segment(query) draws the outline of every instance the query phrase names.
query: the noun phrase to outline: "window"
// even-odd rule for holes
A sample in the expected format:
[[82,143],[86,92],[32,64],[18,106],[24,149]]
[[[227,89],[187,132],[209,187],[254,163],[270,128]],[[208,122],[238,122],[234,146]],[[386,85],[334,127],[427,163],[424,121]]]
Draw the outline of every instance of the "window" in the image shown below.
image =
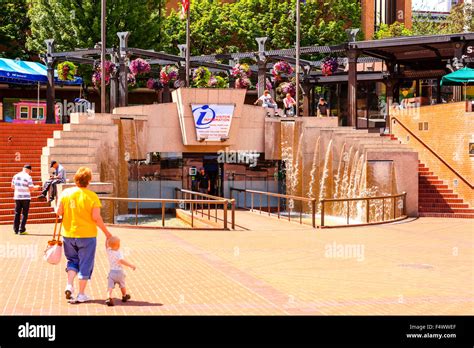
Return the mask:
[[24,107],[20,107],[20,118],[23,119],[28,119],[29,114],[29,110],[27,109],[30,109],[26,106],[22,106]]
[[44,108],[42,107],[32,107],[32,119],[43,119],[44,117]]

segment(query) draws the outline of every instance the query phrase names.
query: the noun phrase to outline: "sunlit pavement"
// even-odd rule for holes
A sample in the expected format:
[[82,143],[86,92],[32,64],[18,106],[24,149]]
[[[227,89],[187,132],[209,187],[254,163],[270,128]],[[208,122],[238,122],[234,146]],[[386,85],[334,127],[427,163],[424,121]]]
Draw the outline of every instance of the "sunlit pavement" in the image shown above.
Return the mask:
[[132,300],[126,303],[119,301],[120,290],[116,289],[116,305],[112,307],[105,306],[108,266],[105,251],[103,234],[99,235],[95,271],[86,292],[93,299],[90,303],[68,304],[64,298],[65,274],[65,258],[59,266],[48,265],[42,258],[43,249],[53,229],[52,225],[27,225],[29,235],[16,237],[8,226],[1,226],[0,241],[0,313],[4,315],[77,315],[145,315],[152,314],[195,315],[233,314],[269,315],[390,314],[474,314],[474,263],[473,246],[474,226],[472,220],[429,218],[423,218],[390,225],[320,230],[248,212],[238,212],[236,219],[239,228],[234,231],[161,230],[112,228],[112,232],[122,238],[122,247],[126,257],[138,267],[136,271],[127,270],[127,283]]

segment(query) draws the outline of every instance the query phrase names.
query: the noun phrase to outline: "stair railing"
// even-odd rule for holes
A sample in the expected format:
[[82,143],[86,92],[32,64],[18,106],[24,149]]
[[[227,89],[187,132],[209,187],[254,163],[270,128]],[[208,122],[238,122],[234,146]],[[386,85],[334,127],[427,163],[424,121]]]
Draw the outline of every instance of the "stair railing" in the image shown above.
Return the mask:
[[397,118],[392,116],[391,119],[394,123],[394,125],[397,121],[399,125],[403,128],[420,143],[429,151],[439,160],[452,172],[460,179],[472,189],[474,189],[474,185],[472,184],[450,165],[439,155],[428,145],[415,134],[407,127]]

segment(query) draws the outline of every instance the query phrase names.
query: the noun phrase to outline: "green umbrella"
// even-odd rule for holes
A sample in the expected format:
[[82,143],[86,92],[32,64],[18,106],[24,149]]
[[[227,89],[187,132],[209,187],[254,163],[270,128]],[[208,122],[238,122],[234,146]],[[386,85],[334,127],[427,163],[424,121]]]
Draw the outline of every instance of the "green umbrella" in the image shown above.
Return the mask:
[[451,85],[464,85],[464,100],[466,100],[467,86],[469,84],[474,83],[474,69],[465,67],[442,77],[441,84],[442,86]]
[[442,77],[441,84],[442,85],[456,85],[474,83],[474,69],[473,69],[465,67],[461,69],[446,75]]

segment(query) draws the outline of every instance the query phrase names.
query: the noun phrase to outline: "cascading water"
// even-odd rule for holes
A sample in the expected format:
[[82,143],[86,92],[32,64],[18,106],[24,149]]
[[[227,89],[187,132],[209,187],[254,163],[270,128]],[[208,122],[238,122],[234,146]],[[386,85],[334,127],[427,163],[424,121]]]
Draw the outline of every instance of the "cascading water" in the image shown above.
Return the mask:
[[[281,154],[284,170],[286,174],[287,194],[317,199],[317,211],[321,212],[320,200],[324,198],[359,198],[390,194],[396,192],[396,188],[380,194],[377,185],[370,180],[367,157],[363,146],[356,143],[341,142],[336,138],[326,138],[323,132],[314,136],[314,151],[311,155],[312,161],[304,162],[304,146],[305,136],[297,131],[299,125],[294,122],[281,122]],[[333,219],[339,224],[349,221],[349,223],[360,223],[366,221],[367,201],[363,200],[348,202],[325,203],[325,218]],[[370,200],[369,213],[369,221],[380,221],[391,212],[387,209],[383,210],[382,200]],[[393,188],[393,174],[389,178],[383,177],[385,187]],[[309,202],[303,206],[306,212],[311,212],[313,203]],[[296,208],[290,199],[287,208],[291,209]],[[308,140],[312,131],[304,133]],[[322,149],[321,144],[327,144]],[[388,206],[387,200],[384,205]]]
[[[341,184],[342,177],[341,176],[343,168],[343,166],[344,152],[346,144],[345,142],[341,148],[339,159],[339,161],[338,168],[336,176],[334,178],[334,193],[333,197],[336,198],[340,198],[340,189],[342,185]],[[341,215],[341,210],[342,204],[336,201],[333,205],[333,210],[336,215]]]
[[[311,180],[309,186],[308,195],[307,193],[308,198],[315,198],[319,197],[319,193],[317,189],[317,184],[319,181],[319,160],[318,162],[319,156],[320,136],[318,136],[318,137],[315,144],[313,157],[311,170],[310,175]],[[308,209],[312,209],[312,205],[309,201],[308,205]]]
[[[327,182],[330,172],[331,157],[332,151],[331,153],[333,140],[331,139],[328,144],[326,151],[324,164],[322,174],[320,185],[319,199],[320,201],[325,198],[327,198],[326,195],[329,190],[329,186]],[[320,212],[321,208],[320,203],[318,209]]]
[[[287,185],[286,186],[287,190],[286,191],[287,194],[293,194],[294,180],[294,172],[293,168],[294,150],[293,141],[294,143],[295,122],[286,121],[281,123],[281,157],[283,164],[283,171],[286,178]],[[289,201],[288,203],[290,210],[293,205],[293,201]]]

